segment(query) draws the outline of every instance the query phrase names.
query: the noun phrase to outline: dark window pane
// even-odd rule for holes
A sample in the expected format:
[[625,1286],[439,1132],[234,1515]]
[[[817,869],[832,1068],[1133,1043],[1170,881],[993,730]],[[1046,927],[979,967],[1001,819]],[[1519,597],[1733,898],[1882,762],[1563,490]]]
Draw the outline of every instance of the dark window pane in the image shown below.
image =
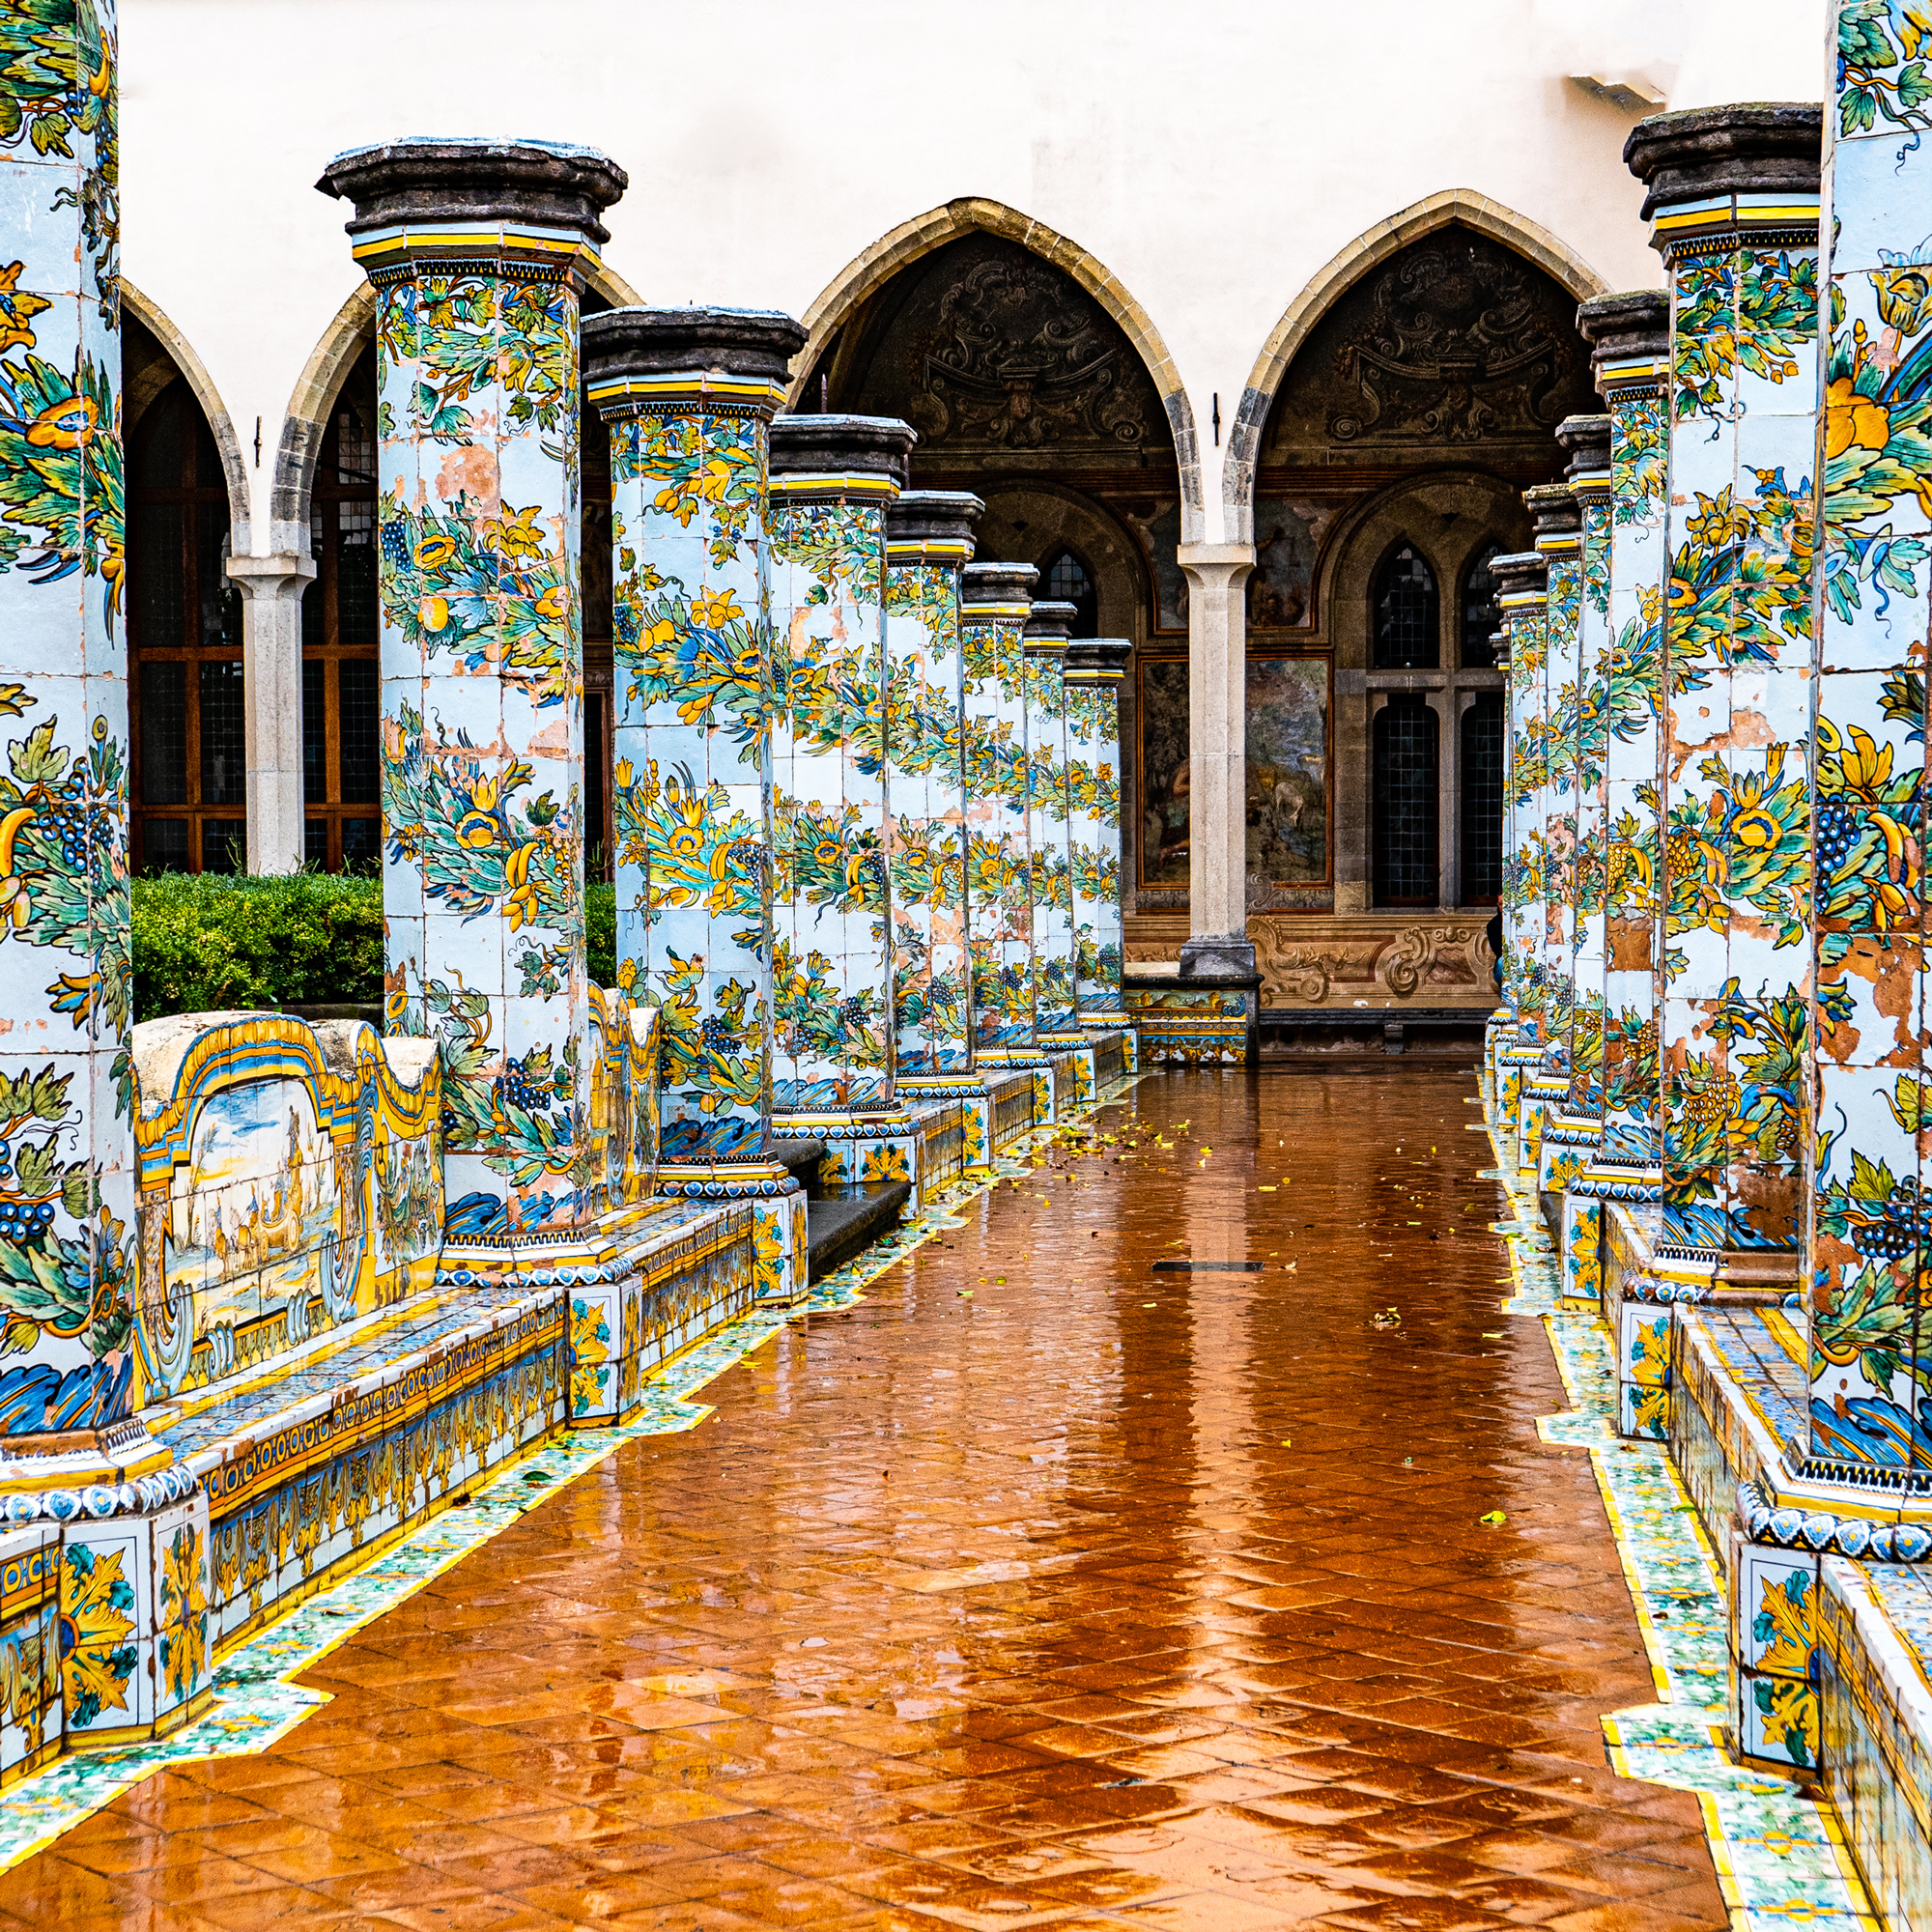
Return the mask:
[[611,483],[608,431],[596,410],[585,407],[582,414],[581,450],[581,588],[583,637],[587,640],[606,642],[612,637],[613,608],[611,574]]
[[373,802],[379,796],[378,766],[380,729],[377,661],[371,659],[344,660],[339,663],[339,713],[341,778],[340,798],[346,802]]
[[181,805],[187,801],[185,666],[179,661],[146,662],[139,667],[139,709],[142,803],[150,805]]
[[183,487],[181,432],[182,420],[181,403],[186,392],[185,384],[176,383],[152,404],[141,421],[137,435],[138,457],[132,481],[135,490],[177,490]]
[[378,642],[378,609],[375,537],[376,516],[374,503],[344,502],[336,506],[338,525],[337,573],[338,642],[347,645],[366,645]]
[[179,818],[146,818],[141,821],[142,838],[142,868],[147,871],[167,871],[184,872],[189,870],[189,840],[190,821]]
[[1086,568],[1070,550],[1062,549],[1047,559],[1041,570],[1042,586],[1037,594],[1043,600],[1073,603],[1079,613],[1069,629],[1073,638],[1098,637],[1097,609],[1097,591]]
[[178,647],[188,640],[182,637],[184,588],[180,504],[135,503],[129,513],[128,550],[135,635],[142,647]]
[[608,745],[608,698],[600,692],[586,696],[584,715],[585,771],[584,781],[585,815],[584,819],[585,879],[600,879],[609,875],[610,856],[606,840],[606,811],[607,773],[611,762]]
[[1502,867],[1503,781],[1505,720],[1502,693],[1488,690],[1477,695],[1474,704],[1463,714],[1461,751],[1462,896],[1465,904],[1493,904],[1499,902]]
[[[370,413],[358,394],[353,401],[346,397],[335,412],[337,484],[347,487],[374,487],[376,469],[376,444]],[[359,361],[347,387],[360,391],[359,378],[368,377],[373,391],[373,368],[366,371]]]
[[323,818],[308,818],[304,825],[304,864],[319,869],[326,868],[327,861],[327,821]]
[[1491,541],[1471,565],[1464,581],[1460,662],[1464,668],[1492,668],[1494,665],[1493,634],[1500,628],[1501,616],[1496,600],[1497,586],[1490,566],[1493,558],[1503,554],[1501,543]]
[[1405,543],[1389,555],[1378,573],[1373,599],[1375,668],[1396,669],[1435,668],[1438,662],[1437,588],[1432,570],[1413,546]]
[[194,481],[197,487],[226,491],[227,480],[216,444],[201,412],[197,409],[194,414],[196,469]]
[[245,771],[243,674],[241,661],[208,661],[199,666],[201,804],[230,806],[245,804]]
[[1376,716],[1374,753],[1374,858],[1375,895],[1378,904],[1435,904],[1437,892],[1436,835],[1437,831],[1436,718],[1421,693],[1396,693]]
[[206,502],[197,505],[198,570],[200,598],[199,641],[207,646],[242,647],[241,594],[227,577],[224,567],[229,551],[229,521],[224,505]]
[[202,826],[202,858],[201,868],[204,872],[236,873],[245,870],[246,857],[245,847],[246,828],[244,820],[204,820]]
[[342,850],[344,870],[374,870],[380,858],[381,821],[375,818],[345,818],[342,822]]
[[302,731],[305,804],[319,804],[327,802],[326,664],[320,660],[305,660],[302,665],[303,705]]
[[304,588],[301,601],[301,642],[304,647],[319,646],[324,642],[324,613],[323,593],[318,582],[312,580]]

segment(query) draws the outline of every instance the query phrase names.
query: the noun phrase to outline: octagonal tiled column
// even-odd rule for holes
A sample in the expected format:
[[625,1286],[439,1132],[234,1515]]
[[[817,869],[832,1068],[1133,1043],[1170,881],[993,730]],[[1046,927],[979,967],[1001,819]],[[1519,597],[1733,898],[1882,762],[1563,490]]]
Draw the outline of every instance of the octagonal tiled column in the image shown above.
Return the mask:
[[774,651],[773,751],[776,826],[774,879],[774,1106],[782,1111],[887,1107],[894,1099],[896,1039],[893,1016],[893,919],[888,867],[887,670],[884,607],[887,514],[916,433],[895,419],[844,416],[781,416],[773,424],[771,501]]
[[1926,1484],[1932,1467],[1925,1392],[1932,1379],[1932,1295],[1927,1295],[1926,1192],[1932,1185],[1932,1103],[1926,1052],[1925,765],[1927,634],[1932,628],[1932,469],[1925,433],[1932,401],[1932,308],[1924,109],[1910,100],[1921,51],[1896,11],[1839,6],[1835,88],[1826,106],[1828,208],[1821,525],[1824,532],[1816,603],[1818,685],[1811,746],[1818,816],[1812,831],[1816,912],[1808,1076],[1815,1153],[1804,1226],[1810,1309],[1810,1444],[1814,1455]]
[[962,572],[963,722],[967,808],[967,919],[972,966],[972,1012],[975,1049],[1030,1046],[1036,1027],[1028,809],[1028,761],[1023,637],[1037,571],[1028,564],[974,562]]
[[1533,551],[1497,557],[1492,563],[1503,623],[1509,682],[1509,736],[1505,792],[1508,816],[1504,891],[1505,995],[1514,1027],[1498,1043],[1493,1077],[1506,1154],[1534,1170],[1541,1106],[1532,1121],[1524,1093],[1548,1048],[1547,1009],[1548,978],[1545,949],[1543,781],[1547,766],[1545,687],[1548,562],[1540,553]]
[[1032,948],[1036,1038],[1076,1027],[1075,950],[1066,705],[1064,661],[1077,606],[1038,599],[1031,606],[1023,640],[1027,729],[1028,841],[1033,912]]
[[143,1273],[135,1228],[130,917],[128,867],[128,724],[118,210],[118,76],[114,7],[82,4],[13,22],[33,43],[0,74],[7,298],[0,350],[0,1562],[6,1573],[3,1653],[11,1669],[0,1730],[0,1784],[68,1747],[139,1740],[180,1725],[210,1697],[208,1507],[203,1492],[138,1418],[155,1329],[174,1318],[158,1267]]
[[960,575],[973,551],[973,530],[983,505],[964,493],[906,492],[887,511],[886,635],[891,670],[892,739],[889,749],[890,856],[895,927],[896,1063],[901,1081],[929,1082],[936,1076],[964,1077],[971,1065],[971,980],[966,920],[965,859],[967,813],[963,753]]
[[354,203],[353,251],[376,289],[385,995],[390,1029],[438,1037],[443,1066],[446,1234],[459,1239],[556,1234],[582,1218],[577,1180],[587,1095],[588,1004],[582,912],[582,692],[579,556],[579,291],[606,231],[597,217],[625,188],[624,173],[592,150],[537,143],[416,139],[355,150],[332,159],[318,185]]
[[1671,277],[1672,342],[1665,738],[1662,757],[1664,849],[1662,1044],[1664,1239],[1701,1253],[1723,1279],[1783,1282],[1794,1276],[1805,1132],[1802,1087],[1808,961],[1809,822],[1807,788],[1812,614],[1812,455],[1817,314],[1816,263],[1820,111],[1816,105],[1751,103],[1652,117],[1632,131],[1625,157],[1649,188],[1644,210]]
[[663,1011],[660,1189],[693,1198],[749,1198],[757,1206],[759,1293],[788,1301],[805,1288],[804,1197],[766,1153],[772,1112],[772,659],[768,514],[768,429],[804,331],[788,316],[761,310],[624,308],[593,317],[584,328],[587,394],[611,429],[614,623],[613,813],[617,842],[617,962],[620,988]]
[[1120,694],[1133,648],[1126,639],[1089,639],[1070,642],[1064,664],[1067,725],[1070,859],[1074,895],[1075,988],[1079,1024],[1125,1031],[1128,1056],[1135,1046],[1122,993],[1123,931],[1121,872],[1122,866]]

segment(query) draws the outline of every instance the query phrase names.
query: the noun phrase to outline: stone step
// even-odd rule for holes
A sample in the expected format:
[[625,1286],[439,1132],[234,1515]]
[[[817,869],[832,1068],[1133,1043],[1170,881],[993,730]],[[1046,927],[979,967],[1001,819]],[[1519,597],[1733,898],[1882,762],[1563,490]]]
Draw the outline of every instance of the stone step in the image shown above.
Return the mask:
[[835,1199],[810,1199],[808,1204],[810,1281],[819,1280],[897,1225],[912,1193],[909,1181],[874,1182],[848,1196]]
[[822,1139],[775,1137],[766,1143],[767,1157],[784,1168],[801,1185],[810,1201],[822,1200],[825,1193],[821,1173],[821,1163],[827,1151],[826,1144]]

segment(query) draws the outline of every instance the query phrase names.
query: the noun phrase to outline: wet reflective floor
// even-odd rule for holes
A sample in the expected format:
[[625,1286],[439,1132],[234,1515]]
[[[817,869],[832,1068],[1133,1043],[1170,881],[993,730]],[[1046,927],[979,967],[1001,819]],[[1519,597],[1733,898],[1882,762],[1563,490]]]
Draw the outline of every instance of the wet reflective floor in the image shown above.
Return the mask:
[[157,1775],[0,1881],[0,1924],[42,1927],[871,1927],[1456,1928],[1532,1923],[1593,1932],[1726,1924],[1694,1799],[1609,1774],[1599,1718],[1656,1695],[1587,1457],[1539,1443],[1534,1419],[1566,1406],[1541,1324],[1497,1313],[1508,1276],[1469,1072],[1415,1066],[1373,1073],[1154,1076],[1099,1122],[1095,1143],[985,1197],[849,1311],[792,1326],[708,1389],[718,1412],[693,1433],[636,1441],[347,1642],[302,1680],[334,1700],[267,1752]]

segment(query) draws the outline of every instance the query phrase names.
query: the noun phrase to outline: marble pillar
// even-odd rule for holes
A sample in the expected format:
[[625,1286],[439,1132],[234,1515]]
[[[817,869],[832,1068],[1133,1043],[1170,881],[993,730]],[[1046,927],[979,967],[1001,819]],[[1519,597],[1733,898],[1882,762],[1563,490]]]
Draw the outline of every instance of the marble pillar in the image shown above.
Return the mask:
[[254,875],[286,874],[301,870],[306,861],[301,626],[302,594],[317,576],[315,558],[305,554],[230,556],[225,573],[242,593],[246,783],[247,870]]
[[1786,1281],[1796,1265],[1805,1136],[1803,1083],[1809,947],[1810,834],[1806,770],[1812,691],[1813,414],[1816,403],[1819,106],[1757,102],[1656,116],[1632,130],[1625,157],[1648,188],[1644,211],[1670,275],[1672,342],[1662,811],[1664,854],[1661,1065],[1664,1240],[1704,1253],[1730,1279]]
[[1659,1029],[1656,966],[1661,870],[1660,722],[1662,708],[1662,632],[1665,571],[1665,493],[1669,429],[1666,406],[1669,345],[1667,298],[1660,292],[1641,291],[1596,298],[1578,307],[1578,329],[1592,345],[1594,376],[1610,412],[1610,499],[1607,628],[1609,651],[1600,698],[1605,731],[1604,765],[1604,951],[1601,1066],[1603,1158],[1654,1168],[1659,1158],[1658,1102]]
[[1252,544],[1182,544],[1176,554],[1188,583],[1189,676],[1189,882],[1190,936],[1182,949],[1179,971],[1188,977],[1249,977],[1255,974],[1255,951],[1246,931],[1245,582],[1256,562]]
[[0,1783],[68,1747],[140,1740],[178,1727],[210,1698],[208,1504],[198,1485],[140,1422],[144,1326],[163,1315],[159,1273],[142,1276],[136,1240],[128,790],[128,711],[118,236],[118,79],[114,7],[81,3],[42,13],[33,47],[0,72],[9,264],[0,356],[0,1303],[6,1345],[0,1382],[0,1562],[5,1562],[8,1680],[0,1740]]
[[319,186],[354,203],[353,250],[376,291],[385,1006],[390,1030],[438,1037],[442,1064],[447,1236],[502,1239],[554,1235],[578,1224],[587,1086],[588,1004],[582,912],[582,692],[579,556],[579,293],[606,232],[598,217],[627,185],[621,169],[591,150],[541,143],[412,139],[351,151],[330,161]]
[[965,1075],[971,1064],[970,968],[966,923],[965,856],[968,819],[963,756],[960,575],[973,551],[973,530],[984,505],[965,493],[904,492],[887,509],[886,639],[890,668],[889,832],[895,974],[894,1014],[897,1071],[903,1081]]
[[1033,916],[1033,974],[1037,1037],[1076,1027],[1073,882],[1071,867],[1066,703],[1063,665],[1077,606],[1039,599],[1031,606],[1023,643],[1027,715],[1028,831]]
[[898,493],[897,473],[916,438],[910,426],[888,417],[780,416],[771,429],[771,529],[774,693],[772,726],[775,824],[773,907],[774,1106],[784,1111],[887,1107],[894,1099],[896,1038],[893,1013],[893,919],[888,867],[887,667],[884,607],[887,511]]
[[1074,897],[1075,998],[1081,1025],[1121,1028],[1128,1026],[1122,992],[1123,932],[1122,877],[1120,696],[1133,646],[1125,639],[1091,639],[1070,642],[1064,667],[1067,722],[1070,860]]
[[1815,917],[1808,1075],[1812,1134],[1804,1227],[1809,1309],[1809,1437],[1813,1456],[1924,1482],[1932,1465],[1925,1390],[1932,1382],[1927,1193],[1932,1184],[1932,1095],[1923,1014],[1928,970],[1924,875],[1926,689],[1924,643],[1932,618],[1932,158],[1924,148],[1925,109],[1911,102],[1920,48],[1897,11],[1840,5],[1834,90],[1826,104],[1826,236],[1820,552],[1815,595],[1817,691],[1811,743],[1817,814],[1811,835]]
[[964,567],[961,591],[962,703],[968,844],[966,879],[974,1048],[1027,1046],[1036,1032],[1030,850],[1028,839],[1028,744],[1023,639],[1037,572],[1032,565],[977,562]]
[[804,1198],[766,1154],[772,1113],[773,658],[768,515],[769,427],[804,332],[791,318],[768,310],[623,308],[592,317],[584,328],[587,393],[611,432],[614,659],[611,804],[616,837],[617,981],[627,997],[660,1008],[662,1028],[660,1190],[692,1198],[752,1199],[758,1210],[757,1267],[760,1297],[788,1302],[805,1289]]

